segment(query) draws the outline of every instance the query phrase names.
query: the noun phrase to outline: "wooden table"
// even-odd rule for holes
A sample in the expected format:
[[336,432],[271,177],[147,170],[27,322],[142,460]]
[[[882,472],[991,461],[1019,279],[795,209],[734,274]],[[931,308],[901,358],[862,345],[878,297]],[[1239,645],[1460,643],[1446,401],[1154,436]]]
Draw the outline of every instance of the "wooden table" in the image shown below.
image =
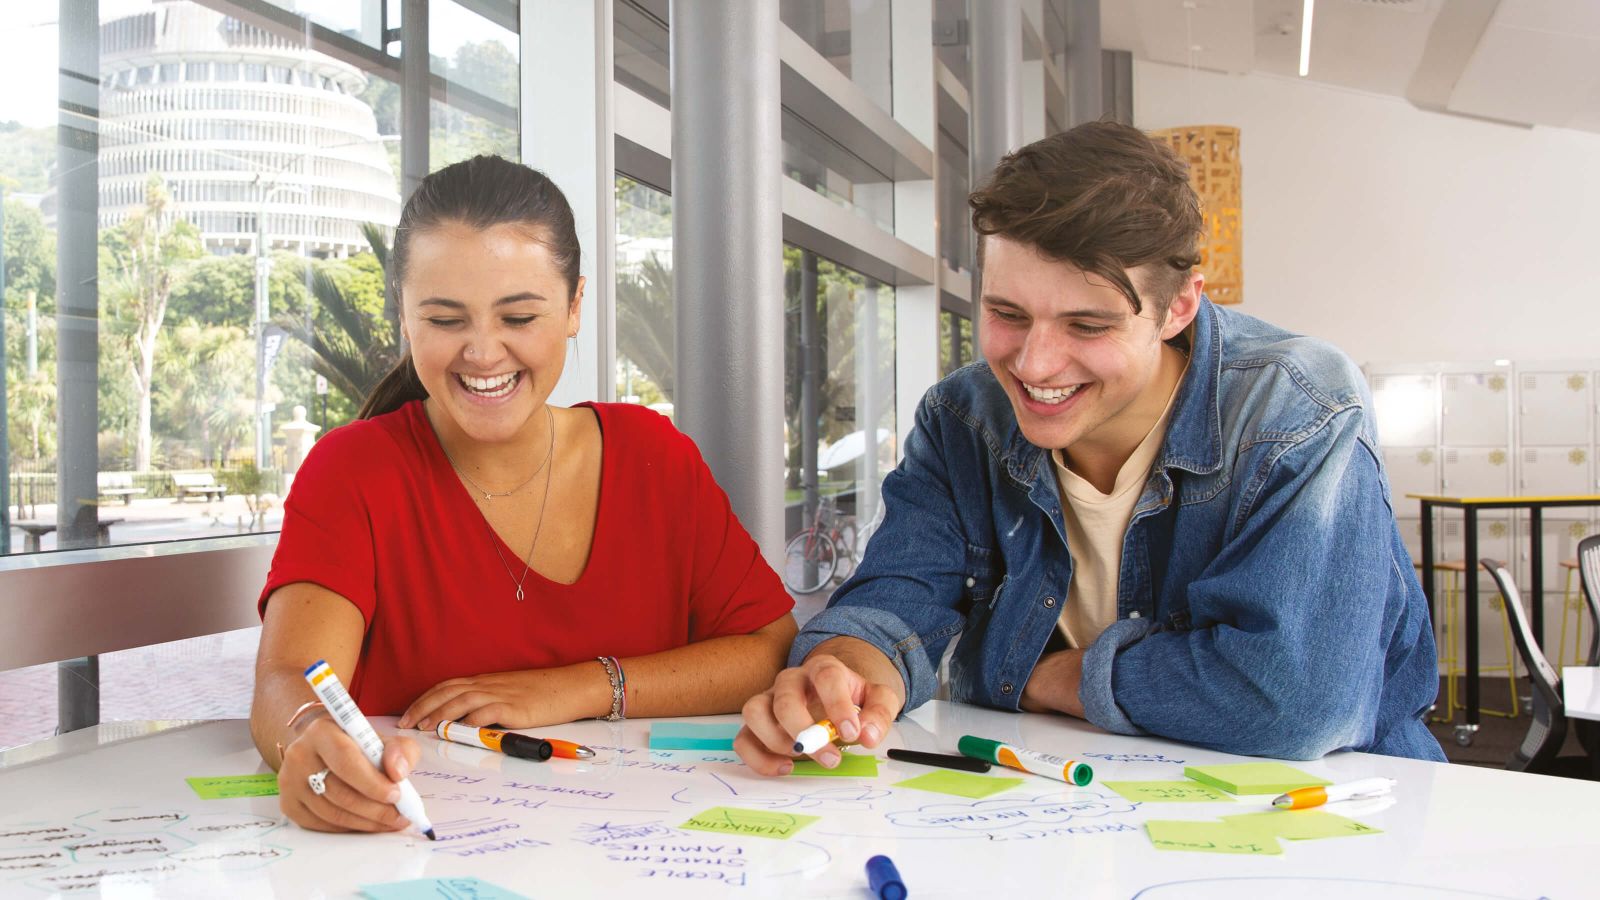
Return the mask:
[[1543,627],[1543,578],[1542,511],[1547,508],[1578,507],[1600,507],[1600,495],[1465,497],[1418,494],[1406,494],[1408,498],[1418,500],[1420,505],[1422,555],[1420,576],[1431,614],[1436,619],[1433,572],[1434,567],[1433,516],[1435,507],[1460,508],[1464,516],[1464,557],[1467,567],[1464,587],[1466,667],[1466,723],[1455,727],[1455,741],[1462,746],[1470,745],[1480,721],[1479,699],[1478,578],[1477,515],[1479,511],[1497,509],[1529,509],[1532,536],[1530,559],[1531,570],[1532,628],[1535,639],[1542,647]]

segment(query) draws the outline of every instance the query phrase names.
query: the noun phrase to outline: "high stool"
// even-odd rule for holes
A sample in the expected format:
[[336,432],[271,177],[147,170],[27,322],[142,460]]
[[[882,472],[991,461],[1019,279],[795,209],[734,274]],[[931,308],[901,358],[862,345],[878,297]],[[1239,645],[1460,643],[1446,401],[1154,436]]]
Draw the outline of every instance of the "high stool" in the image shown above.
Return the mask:
[[[1458,628],[1457,607],[1461,593],[1461,580],[1468,570],[1466,562],[1458,560],[1435,561],[1434,569],[1447,575],[1441,604],[1444,612],[1442,633],[1438,641],[1439,653],[1438,662],[1445,670],[1447,703],[1443,714],[1432,717],[1433,721],[1451,721],[1456,711],[1465,709],[1465,703],[1458,700],[1457,677],[1465,674],[1464,661],[1457,657],[1456,634]],[[1491,597],[1491,607],[1500,612],[1506,652],[1506,664],[1496,666],[1479,665],[1479,675],[1504,672],[1507,676],[1510,699],[1510,710],[1480,707],[1480,714],[1512,718],[1519,716],[1520,706],[1515,675],[1515,656],[1507,613],[1499,593],[1495,592]],[[1421,562],[1414,562],[1414,567],[1420,570]]]
[[1563,598],[1561,632],[1558,646],[1559,660],[1557,664],[1558,669],[1566,665],[1566,637],[1569,617],[1573,620],[1575,628],[1572,647],[1574,651],[1574,665],[1586,665],[1586,660],[1583,639],[1585,613],[1583,598],[1580,591],[1575,585],[1575,577],[1579,570],[1579,564],[1576,558],[1559,561],[1560,567],[1565,570],[1565,585]]

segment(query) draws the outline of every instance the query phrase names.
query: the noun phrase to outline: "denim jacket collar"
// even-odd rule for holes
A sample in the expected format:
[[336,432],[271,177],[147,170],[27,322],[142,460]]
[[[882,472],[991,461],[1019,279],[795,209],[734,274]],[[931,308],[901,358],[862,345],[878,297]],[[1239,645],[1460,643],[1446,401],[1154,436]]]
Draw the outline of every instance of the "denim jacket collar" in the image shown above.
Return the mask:
[[[1157,463],[1159,469],[1177,468],[1199,474],[1218,472],[1222,464],[1221,412],[1218,393],[1222,363],[1222,337],[1216,307],[1203,295],[1195,321],[1193,345],[1190,349],[1189,373],[1183,380]],[[1048,452],[1027,441],[1008,406],[984,424],[1005,437],[1003,463],[1009,476],[1026,490],[1034,487],[1049,456]]]

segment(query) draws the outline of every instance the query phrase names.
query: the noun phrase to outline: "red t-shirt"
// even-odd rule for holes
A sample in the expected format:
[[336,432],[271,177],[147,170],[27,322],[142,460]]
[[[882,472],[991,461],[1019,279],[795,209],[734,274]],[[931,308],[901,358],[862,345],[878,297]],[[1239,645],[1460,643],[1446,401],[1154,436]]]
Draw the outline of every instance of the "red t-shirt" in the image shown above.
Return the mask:
[[[448,678],[565,665],[603,655],[623,658],[657,652],[719,636],[751,633],[790,612],[793,603],[739,521],[692,441],[656,412],[628,404],[591,404],[602,429],[603,457],[599,503],[590,557],[576,584],[564,585],[529,571],[520,604],[502,558],[520,575],[522,558],[495,535],[447,460],[419,401],[388,414],[335,429],[318,441],[301,466],[286,502],[282,531],[259,607],[263,616],[272,591],[294,582],[314,582],[350,600],[364,615],[366,631],[356,672],[341,673],[358,705],[369,715],[399,714],[425,690]],[[316,647],[306,647],[307,664],[320,655]]]

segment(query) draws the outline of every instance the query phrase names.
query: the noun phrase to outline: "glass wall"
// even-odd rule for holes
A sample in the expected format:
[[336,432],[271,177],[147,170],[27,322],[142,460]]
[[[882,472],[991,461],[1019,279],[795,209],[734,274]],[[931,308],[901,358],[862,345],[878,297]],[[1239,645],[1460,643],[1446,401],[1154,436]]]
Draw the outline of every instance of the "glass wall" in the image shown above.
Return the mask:
[[617,351],[616,394],[619,401],[646,405],[671,417],[673,409],[673,379],[676,337],[672,262],[672,210],[670,195],[620,174],[616,178],[616,329]]
[[859,87],[879,108],[892,113],[891,0],[781,0],[780,20]]
[[794,537],[814,526],[830,534],[833,546],[819,562],[804,537],[797,537],[803,553],[792,565],[786,563],[785,580],[796,594],[825,590],[849,576],[881,509],[881,480],[897,461],[895,397],[895,290],[803,248],[785,246],[785,355],[786,533]]
[[[378,40],[380,23],[400,30],[400,5],[373,1],[320,4],[309,20],[230,17],[227,3],[60,0],[56,21],[21,27],[0,67],[10,83],[48,86],[0,96],[0,189],[4,195],[4,428],[0,430],[0,457],[6,461],[0,553],[200,538],[276,528],[288,483],[315,436],[347,421],[399,352],[393,308],[386,303],[382,262],[402,205],[400,44]],[[519,57],[515,2],[494,6],[496,21],[452,1],[429,4],[429,56],[443,87],[430,102],[429,170],[481,152],[517,157]],[[98,58],[58,59],[59,27],[99,32]],[[56,97],[57,69],[88,75],[87,97]],[[352,64],[351,42],[384,49],[386,63]]]
[[944,309],[940,314],[940,363],[939,372],[941,379],[975,359],[971,321],[968,317]]

